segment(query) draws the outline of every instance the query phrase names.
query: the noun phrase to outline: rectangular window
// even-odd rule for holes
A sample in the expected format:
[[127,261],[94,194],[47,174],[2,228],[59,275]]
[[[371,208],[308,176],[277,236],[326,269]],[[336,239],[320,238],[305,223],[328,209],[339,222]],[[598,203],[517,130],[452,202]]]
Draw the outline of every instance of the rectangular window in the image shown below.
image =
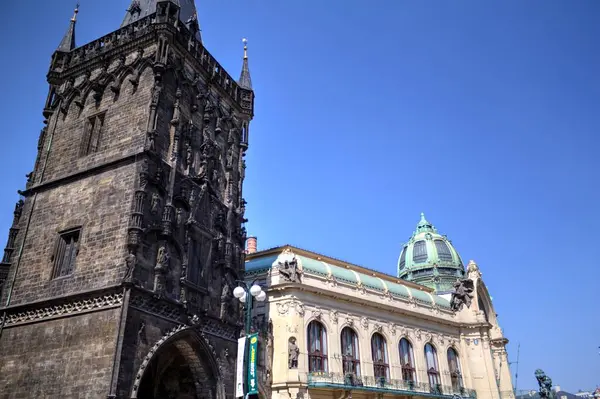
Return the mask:
[[82,142],[80,155],[83,156],[91,154],[97,152],[100,146],[100,143],[103,131],[105,117],[105,113],[101,113],[89,118],[86,124],[83,138]]
[[76,258],[79,248],[81,229],[77,227],[77,229],[68,230],[60,233],[54,254],[54,263],[53,278],[63,277],[72,274],[75,267]]

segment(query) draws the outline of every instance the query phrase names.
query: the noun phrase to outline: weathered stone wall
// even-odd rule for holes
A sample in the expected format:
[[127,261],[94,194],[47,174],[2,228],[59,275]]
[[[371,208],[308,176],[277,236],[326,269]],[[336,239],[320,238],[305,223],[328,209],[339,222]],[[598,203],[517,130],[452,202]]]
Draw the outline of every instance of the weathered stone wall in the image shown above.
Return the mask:
[[105,398],[110,382],[120,308],[17,326],[3,329],[0,341],[0,398],[33,398],[37,397],[58,398],[78,397]]
[[[129,164],[116,169],[107,171],[81,180],[72,182],[38,194],[31,219],[10,302],[11,306],[119,283],[124,267],[125,247],[135,172],[135,164]],[[82,226],[79,250],[72,275],[58,278],[52,279],[54,262],[52,258],[59,232],[77,226]],[[28,216],[32,199],[28,199],[23,213]],[[15,254],[9,280],[15,271],[17,253]],[[9,290],[4,288],[3,299],[4,304]],[[23,235],[26,229],[22,227],[19,234]]]

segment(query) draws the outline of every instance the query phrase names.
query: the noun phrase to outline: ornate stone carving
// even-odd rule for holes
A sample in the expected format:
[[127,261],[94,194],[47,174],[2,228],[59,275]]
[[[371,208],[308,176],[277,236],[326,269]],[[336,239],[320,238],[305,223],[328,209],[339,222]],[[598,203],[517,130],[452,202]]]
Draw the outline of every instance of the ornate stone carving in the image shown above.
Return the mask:
[[374,331],[380,333],[381,333],[383,329],[381,325],[379,323],[375,323],[374,326]]
[[6,313],[5,326],[10,326],[18,324],[34,322],[45,319],[52,318],[66,317],[75,314],[106,308],[120,306],[123,299],[123,292],[116,293],[90,294],[69,301],[41,307],[31,308],[24,310],[15,309]]
[[414,335],[416,339],[420,341],[422,338],[422,330],[417,328],[414,332]]
[[354,322],[353,318],[349,316],[347,316],[346,319],[346,324],[349,326],[353,326]]
[[312,314],[315,319],[320,320],[322,316],[322,310],[318,308],[313,310]]
[[432,342],[433,338],[433,336],[431,332],[426,332],[425,335],[425,342]]
[[477,264],[472,260],[470,260],[467,266],[467,275],[469,279],[474,280],[480,279],[482,275]]
[[149,295],[137,294],[130,297],[130,306],[148,313],[154,314],[172,320],[179,320],[181,312],[181,308],[174,304],[164,301],[158,299]]
[[367,318],[363,316],[360,321],[361,324],[364,329],[368,329],[369,325],[369,320]]
[[469,279],[462,279],[457,281],[454,285],[454,290],[452,293],[451,302],[451,306],[454,311],[458,311],[462,310],[464,304],[469,308],[471,304],[473,296],[474,286],[473,280]]
[[339,314],[337,310],[331,310],[330,313],[330,318],[332,322],[332,323],[337,324],[338,322],[338,314]]
[[397,332],[397,327],[395,323],[390,323],[389,328],[392,335],[395,336]]

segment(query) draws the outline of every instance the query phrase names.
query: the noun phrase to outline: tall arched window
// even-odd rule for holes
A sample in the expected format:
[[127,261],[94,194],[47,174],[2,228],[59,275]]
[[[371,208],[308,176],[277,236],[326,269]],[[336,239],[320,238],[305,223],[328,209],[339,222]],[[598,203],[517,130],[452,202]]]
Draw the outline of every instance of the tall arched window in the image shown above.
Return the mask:
[[462,387],[462,377],[460,369],[459,361],[457,352],[453,348],[449,348],[447,352],[447,356],[449,368],[451,379],[452,387],[454,391],[459,391]]
[[327,347],[327,342],[326,329],[320,322],[313,320],[308,326],[308,340],[309,372],[327,372],[328,368]]
[[402,338],[399,345],[400,357],[401,364],[402,370],[402,379],[405,381],[410,381],[415,382],[416,380],[415,376],[416,370],[414,359],[413,349],[411,344],[406,338]]
[[346,327],[342,330],[341,337],[341,347],[343,363],[343,373],[353,373],[358,376],[360,375],[360,360],[358,340],[357,334],[350,327]]
[[440,383],[440,377],[437,357],[437,353],[434,347],[429,343],[425,345],[425,353],[427,368],[427,372],[430,386],[434,387]]
[[371,343],[372,355],[374,370],[374,376],[377,378],[382,377],[388,379],[389,377],[389,365],[387,349],[387,344],[385,339],[380,333],[376,333],[372,335]]

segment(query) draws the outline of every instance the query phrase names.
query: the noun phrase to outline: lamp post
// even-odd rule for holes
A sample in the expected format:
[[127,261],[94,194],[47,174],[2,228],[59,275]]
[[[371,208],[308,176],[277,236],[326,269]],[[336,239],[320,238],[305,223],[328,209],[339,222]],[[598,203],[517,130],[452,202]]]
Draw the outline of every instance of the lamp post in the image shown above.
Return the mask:
[[[236,282],[239,284],[233,291],[233,296],[245,304],[245,335],[247,340],[251,333],[251,324],[253,300],[255,299],[260,302],[264,301],[266,298],[266,294],[258,284],[256,284],[256,280],[249,285],[244,281],[241,280]],[[250,345],[244,345],[244,356],[245,362],[244,373],[246,376],[246,382],[244,392],[246,399],[252,393],[256,394],[257,390],[252,392],[250,388],[254,388],[254,377],[250,377],[251,372],[255,374],[255,368],[251,368],[250,349]],[[251,341],[256,340],[254,336]]]
[[253,302],[253,298],[260,302],[264,301],[266,298],[266,294],[259,285],[253,282],[249,288],[248,284],[244,281],[239,280],[238,283],[239,285],[233,291],[234,297],[238,298],[241,302],[245,304],[245,334],[249,335],[251,331],[251,317]]

